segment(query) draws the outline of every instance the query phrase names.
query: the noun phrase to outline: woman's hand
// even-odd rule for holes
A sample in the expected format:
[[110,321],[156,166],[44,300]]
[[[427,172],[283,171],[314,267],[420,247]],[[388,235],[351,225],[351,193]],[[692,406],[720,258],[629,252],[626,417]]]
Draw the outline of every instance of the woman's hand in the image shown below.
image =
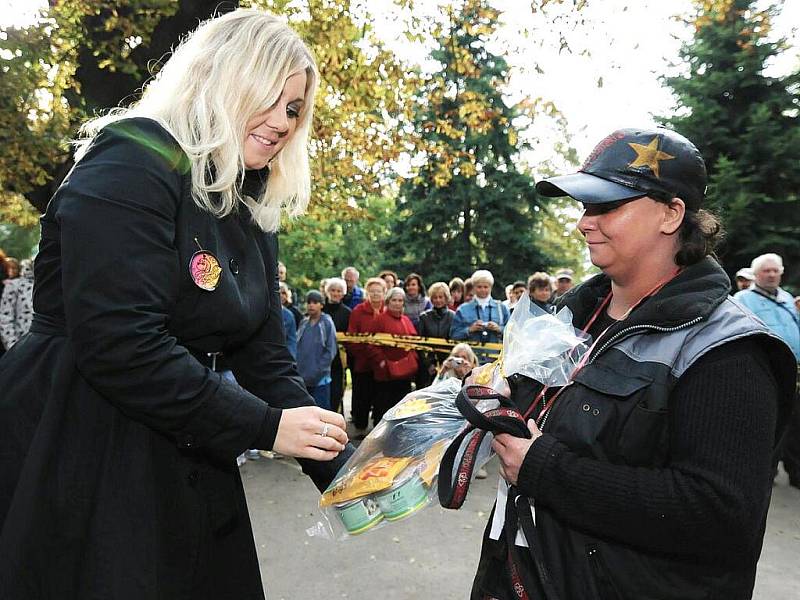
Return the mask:
[[345,429],[346,425],[344,419],[340,414],[314,406],[301,407],[283,410],[276,437],[272,450],[288,456],[324,461],[332,460],[343,450],[348,441]]
[[468,332],[473,333],[478,332],[483,330],[485,325],[483,321],[481,320],[475,320],[468,328]]
[[501,330],[500,326],[495,322],[494,321],[490,321],[484,324],[485,328],[498,334]]
[[526,455],[534,441],[543,434],[531,418],[528,422],[528,427],[533,436],[529,439],[516,437],[509,434],[498,434],[492,442],[492,447],[498,456],[500,461],[500,474],[509,484],[516,485],[520,469]]

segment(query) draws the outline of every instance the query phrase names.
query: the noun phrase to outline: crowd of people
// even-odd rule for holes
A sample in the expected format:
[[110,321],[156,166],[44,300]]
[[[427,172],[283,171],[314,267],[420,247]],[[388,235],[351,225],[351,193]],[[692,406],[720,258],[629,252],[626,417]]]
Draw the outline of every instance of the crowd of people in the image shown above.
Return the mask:
[[[547,312],[555,311],[555,302],[573,286],[574,271],[560,268],[553,276],[543,272],[532,273],[526,281],[518,280],[505,286],[505,299],[499,300],[491,296],[496,282],[491,272],[485,269],[477,270],[465,279],[454,277],[449,282],[437,281],[426,287],[423,277],[415,272],[401,279],[395,271],[385,270],[361,283],[361,274],[354,265],[344,268],[340,276],[323,279],[318,290],[308,291],[304,296],[306,317],[294,300],[299,295],[288,282],[286,266],[280,262],[278,273],[288,343],[310,390],[320,406],[342,413],[347,368],[352,386],[352,411],[350,416],[359,438],[366,436],[371,416],[373,426],[377,425],[384,413],[414,388],[418,389],[428,386],[448,368],[447,359],[456,351],[456,342],[500,343],[509,318],[520,298],[527,292],[531,301]],[[384,333],[453,340],[453,351],[418,351],[373,344],[348,342],[332,352],[331,339],[335,340],[334,331],[355,334]],[[463,343],[457,350],[462,353],[469,347],[476,364],[486,362],[487,353]],[[319,332],[309,336],[306,332],[309,326],[320,327]]]

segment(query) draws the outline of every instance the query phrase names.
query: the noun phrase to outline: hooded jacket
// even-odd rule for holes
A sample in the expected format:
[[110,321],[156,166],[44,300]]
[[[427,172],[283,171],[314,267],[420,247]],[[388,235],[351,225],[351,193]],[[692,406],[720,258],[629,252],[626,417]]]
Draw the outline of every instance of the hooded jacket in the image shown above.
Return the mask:
[[[523,586],[528,597],[552,600],[647,598],[670,599],[750,598],[769,504],[774,451],[789,414],[794,387],[794,359],[788,347],[728,295],[729,279],[712,258],[688,267],[622,321],[611,325],[594,347],[585,366],[539,422],[543,432],[526,454],[515,486],[509,488],[505,515],[494,515],[487,528],[472,597],[517,598],[516,584]],[[559,304],[571,308],[576,326],[584,325],[610,291],[610,279],[601,274],[566,294]],[[525,412],[542,385],[516,375],[509,380],[518,405]],[[529,519],[531,526],[520,535],[514,525],[515,518]],[[515,555],[515,575],[507,557]],[[498,523],[506,526],[497,537]]]

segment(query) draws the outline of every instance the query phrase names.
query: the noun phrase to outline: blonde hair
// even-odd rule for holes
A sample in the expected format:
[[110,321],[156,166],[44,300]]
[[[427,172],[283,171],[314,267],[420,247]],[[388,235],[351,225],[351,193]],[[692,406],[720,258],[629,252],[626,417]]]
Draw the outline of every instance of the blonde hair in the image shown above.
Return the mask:
[[370,277],[364,285],[364,289],[368,291],[369,287],[372,285],[380,285],[383,289],[384,293],[387,288],[386,282],[382,279],[378,277]]
[[471,346],[465,343],[458,343],[453,347],[451,351],[450,356],[455,356],[457,352],[462,352],[468,356],[471,364],[473,368],[478,367],[478,359],[476,355]]
[[[80,160],[91,139],[105,126],[128,117],[146,117],[157,121],[174,137],[188,157],[191,165],[192,195],[199,207],[220,218],[232,214],[242,202],[248,207],[255,223],[265,232],[279,229],[282,209],[291,217],[303,214],[309,202],[311,190],[308,145],[318,75],[313,55],[296,33],[277,17],[259,10],[240,9],[205,21],[182,41],[160,71],[146,86],[140,100],[125,108],[114,109],[108,114],[85,123],[80,130],[83,139],[77,142],[76,160]],[[281,97],[286,79],[301,71],[307,75],[304,105],[299,113],[295,133],[269,165],[269,182],[259,198],[244,197],[240,190],[245,171],[244,148],[248,120],[273,106]]]
[[430,285],[427,292],[429,298],[433,296],[433,294],[439,292],[443,293],[448,304],[451,302],[451,295],[449,286],[445,282],[438,281]]

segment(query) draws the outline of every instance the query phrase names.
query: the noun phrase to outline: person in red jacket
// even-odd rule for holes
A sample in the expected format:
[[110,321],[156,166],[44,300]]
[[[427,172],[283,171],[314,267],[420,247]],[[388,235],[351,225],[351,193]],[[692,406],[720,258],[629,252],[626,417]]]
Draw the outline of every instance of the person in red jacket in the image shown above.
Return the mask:
[[[369,355],[370,346],[366,344],[350,343],[347,347],[349,368],[351,372],[352,388],[352,407],[351,411],[353,423],[358,431],[355,437],[363,439],[367,428],[374,390],[374,380]],[[370,333],[376,331],[375,322],[380,314],[384,311],[384,296],[386,289],[384,280],[379,278],[370,278],[366,285],[367,298],[353,309],[348,324],[347,333]],[[377,424],[381,417],[373,418],[373,423]]]
[[[385,413],[411,391],[411,383],[416,376],[419,362],[415,351],[388,346],[370,346],[369,352],[375,383],[375,392],[373,398],[373,419],[375,426]],[[404,314],[405,292],[398,286],[388,291],[385,298],[386,309],[375,321],[375,332],[403,335],[417,335],[417,331],[409,317]]]

